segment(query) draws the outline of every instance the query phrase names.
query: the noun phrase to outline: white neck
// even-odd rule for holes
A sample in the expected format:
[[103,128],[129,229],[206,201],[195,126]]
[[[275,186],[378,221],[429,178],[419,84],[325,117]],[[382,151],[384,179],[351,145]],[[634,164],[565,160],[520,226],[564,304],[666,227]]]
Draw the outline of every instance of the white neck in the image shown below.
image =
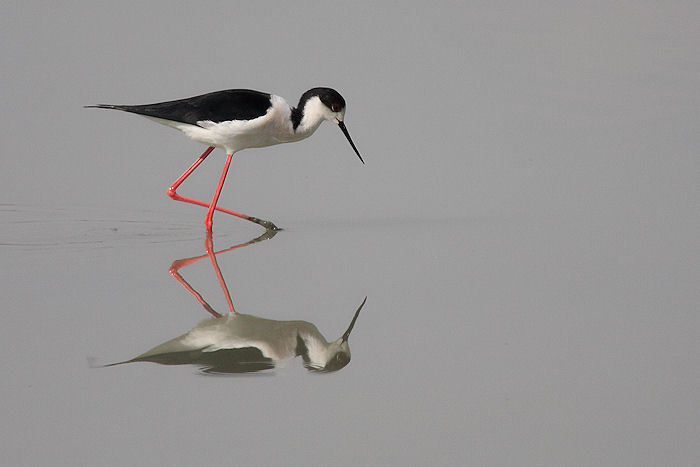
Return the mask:
[[314,133],[315,131],[326,118],[326,108],[322,103],[318,97],[313,97],[306,102],[302,111],[302,118],[300,123],[295,132],[298,136],[307,137]]

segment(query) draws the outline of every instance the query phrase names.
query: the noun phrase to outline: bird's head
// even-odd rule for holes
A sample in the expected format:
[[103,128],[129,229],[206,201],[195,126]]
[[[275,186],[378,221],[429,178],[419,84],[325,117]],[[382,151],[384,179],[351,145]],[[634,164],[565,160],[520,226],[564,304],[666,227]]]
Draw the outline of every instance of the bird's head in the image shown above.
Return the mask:
[[343,97],[336,91],[330,88],[318,87],[306,91],[300,98],[299,108],[304,110],[305,114],[313,113],[318,115],[323,119],[329,121],[338,125],[353,149],[363,164],[365,164],[360,154],[352,140],[344,123],[344,119],[346,107],[346,103]]
[[309,361],[305,362],[307,369],[320,372],[333,372],[341,369],[349,363],[351,358],[350,350],[348,342],[349,336],[354,326],[358,316],[367,299],[366,296],[357,310],[349,326],[342,336],[335,341],[328,344],[327,348],[323,350],[323,363],[314,365]]

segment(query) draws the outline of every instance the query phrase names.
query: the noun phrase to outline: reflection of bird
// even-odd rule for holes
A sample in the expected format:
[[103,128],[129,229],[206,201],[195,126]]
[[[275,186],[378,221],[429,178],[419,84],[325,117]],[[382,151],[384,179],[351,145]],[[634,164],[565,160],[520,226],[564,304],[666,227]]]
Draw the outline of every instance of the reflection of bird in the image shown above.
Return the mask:
[[[267,229],[278,229],[273,223],[219,207],[217,203],[233,154],[243,149],[262,147],[301,140],[311,136],[325,119],[339,126],[360,160],[364,163],[344,124],[346,105],[344,98],[335,90],[328,88],[313,88],[303,94],[296,108],[292,107],[281,97],[257,91],[238,89],[219,91],[185,99],[145,105],[116,105],[102,104],[90,107],[121,110],[141,115],[160,123],[180,130],[193,140],[206,144],[209,148],[168,188],[168,193],[173,199],[208,207],[205,224],[208,233],[212,231],[214,209],[257,223]],[[224,149],[228,155],[211,204],[178,195],[176,189],[216,147]]]
[[[277,232],[273,230],[266,230],[263,234],[254,239],[217,252],[214,249],[212,235],[207,235],[205,243],[206,254],[174,261],[169,272],[213,317],[203,321],[187,333],[163,343],[132,359],[106,366],[142,361],[147,361],[170,365],[185,364],[199,365],[205,373],[244,373],[270,369],[295,356],[301,356],[308,370],[327,372],[339,370],[350,362],[349,336],[366,301],[366,297],[355,313],[349,326],[342,336],[333,342],[327,342],[314,324],[304,321],[277,321],[236,312],[221,270],[216,259],[217,255],[273,238]],[[229,307],[229,314],[223,315],[214,310],[209,304],[183,277],[179,270],[208,256]]]
[[258,371],[273,368],[285,360],[298,356],[302,357],[305,366],[310,370],[327,372],[340,370],[350,362],[350,353],[348,339],[361,309],[366,301],[366,297],[357,310],[349,326],[343,335],[333,342],[327,342],[314,324],[304,321],[277,321],[234,312],[224,316],[206,319],[186,333],[157,346],[142,354],[124,363],[147,361],[163,364],[193,364],[200,365],[206,373],[240,373]]

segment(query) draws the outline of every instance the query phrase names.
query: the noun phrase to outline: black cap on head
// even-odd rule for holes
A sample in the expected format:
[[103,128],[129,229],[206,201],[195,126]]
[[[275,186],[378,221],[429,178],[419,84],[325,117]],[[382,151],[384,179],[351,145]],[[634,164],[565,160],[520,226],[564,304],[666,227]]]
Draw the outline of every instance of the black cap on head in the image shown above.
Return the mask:
[[302,109],[306,101],[314,96],[318,96],[322,103],[332,110],[336,105],[338,109],[337,111],[344,109],[346,107],[346,103],[343,97],[335,90],[331,88],[321,87],[313,88],[305,92],[301,97],[299,103],[298,108]]

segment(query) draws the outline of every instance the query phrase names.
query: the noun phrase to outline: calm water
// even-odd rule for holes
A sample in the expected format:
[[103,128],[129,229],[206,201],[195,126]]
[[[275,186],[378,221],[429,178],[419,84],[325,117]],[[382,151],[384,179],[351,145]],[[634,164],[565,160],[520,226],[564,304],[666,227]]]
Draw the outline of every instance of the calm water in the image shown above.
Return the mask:
[[[168,228],[155,213],[126,211],[94,220],[91,210],[51,210],[4,205],[2,230],[12,233],[3,249],[6,316],[2,327],[6,374],[2,407],[9,420],[2,435],[12,446],[10,464],[53,458],[90,464],[109,452],[110,464],[154,458],[175,463],[221,463],[233,455],[266,463],[285,463],[290,452],[321,465],[331,454],[362,463],[458,463],[465,458],[512,463],[525,451],[545,462],[570,455],[587,460],[593,448],[607,459],[625,459],[627,449],[658,457],[683,459],[682,449],[693,445],[696,338],[685,297],[690,297],[681,277],[671,278],[672,268],[647,251],[610,255],[628,243],[573,222],[494,218],[461,221],[345,224],[292,227],[269,239],[217,254],[216,261],[237,312],[277,321],[302,320],[313,324],[331,341],[342,335],[363,296],[369,297],[350,338],[352,361],[340,371],[326,375],[306,370],[302,357],[284,359],[279,366],[244,376],[218,377],[201,370],[202,364],[165,365],[143,362],[104,368],[91,367],[130,359],[213,318],[212,312],[228,314],[227,301],[207,251],[225,250],[253,239],[260,232],[237,221],[222,221],[218,230],[227,230],[207,246],[200,223],[184,222]],[[169,273],[174,261],[176,270],[213,310],[209,311]],[[676,282],[674,289],[659,290],[664,280]]]

